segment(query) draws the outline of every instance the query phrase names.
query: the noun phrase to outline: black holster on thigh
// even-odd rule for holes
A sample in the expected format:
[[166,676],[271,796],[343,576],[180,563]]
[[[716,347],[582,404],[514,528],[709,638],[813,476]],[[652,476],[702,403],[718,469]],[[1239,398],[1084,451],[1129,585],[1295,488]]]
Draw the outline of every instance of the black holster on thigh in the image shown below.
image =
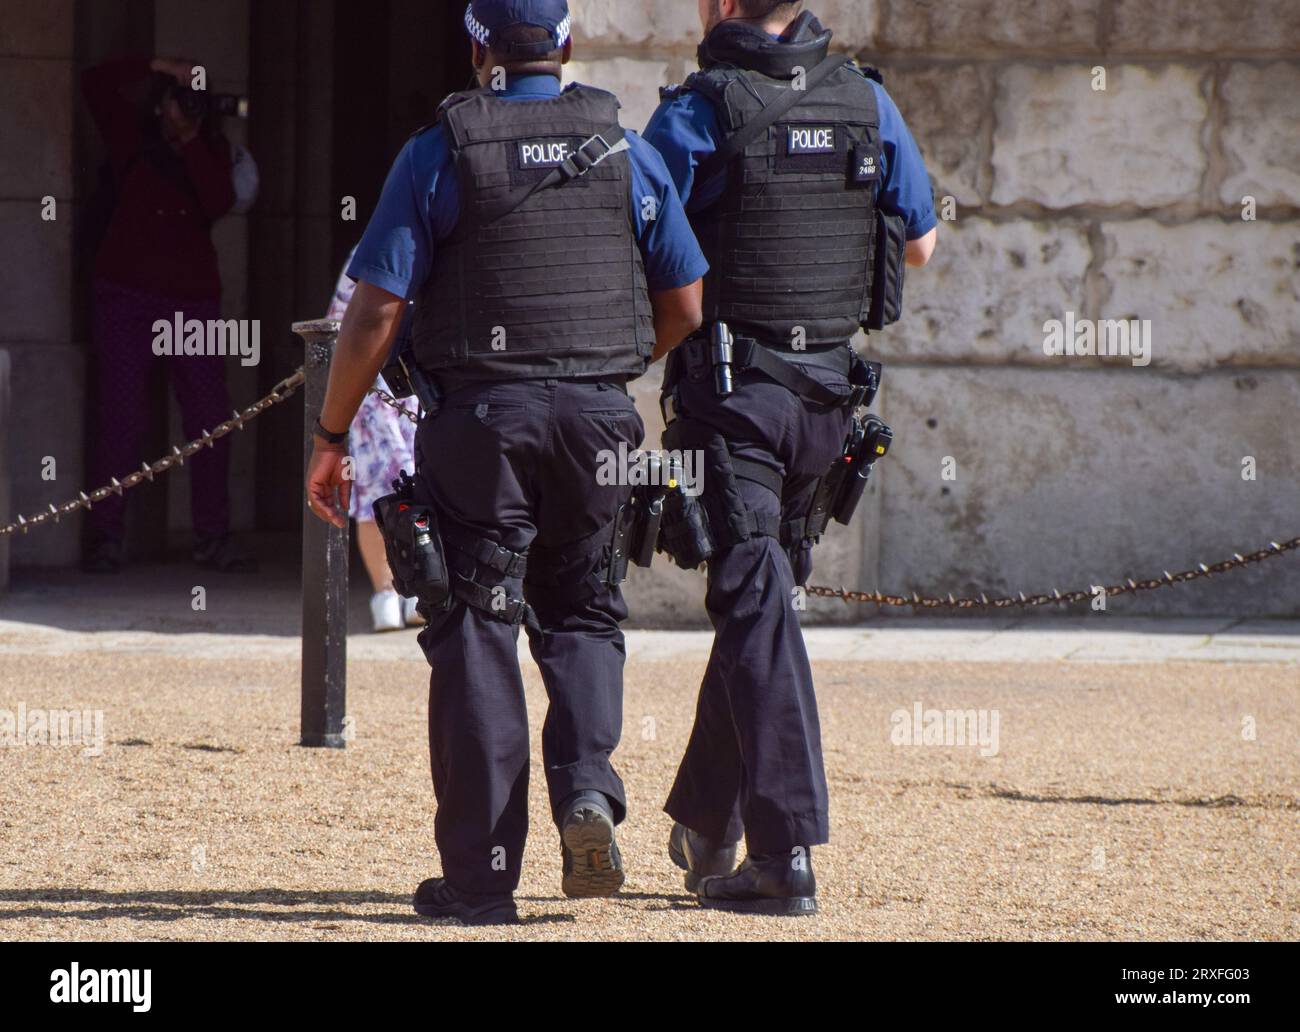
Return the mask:
[[704,460],[698,467],[703,483],[696,494],[688,494],[680,477],[665,495],[658,546],[679,566],[688,569],[696,568],[715,553],[756,536],[778,536],[780,519],[748,509],[737,483],[738,474],[724,438],[706,426],[687,418],[678,418],[665,431],[663,442],[668,453],[698,452]]
[[414,480],[404,470],[393,483],[394,493],[378,498],[373,506],[375,520],[382,537],[395,591],[406,597],[416,597],[422,604],[444,608],[451,599],[451,585],[436,514],[432,507],[414,502]]

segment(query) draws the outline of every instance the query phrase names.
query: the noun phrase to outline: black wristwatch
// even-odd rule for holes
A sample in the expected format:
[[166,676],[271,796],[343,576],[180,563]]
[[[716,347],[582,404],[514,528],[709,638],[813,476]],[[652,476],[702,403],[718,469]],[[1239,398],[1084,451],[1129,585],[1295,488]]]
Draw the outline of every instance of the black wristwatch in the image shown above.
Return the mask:
[[347,430],[340,433],[332,432],[323,427],[318,417],[314,425],[313,432],[328,443],[337,445],[345,442],[349,436]]

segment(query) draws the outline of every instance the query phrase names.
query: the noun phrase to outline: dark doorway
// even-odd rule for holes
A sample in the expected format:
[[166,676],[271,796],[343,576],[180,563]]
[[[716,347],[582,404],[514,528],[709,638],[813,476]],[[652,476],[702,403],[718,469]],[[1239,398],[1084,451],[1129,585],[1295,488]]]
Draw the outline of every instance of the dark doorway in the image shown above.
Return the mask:
[[[455,0],[376,0],[363,6],[341,1],[325,4],[293,0],[261,0],[252,6],[253,148],[262,166],[264,199],[254,215],[250,251],[250,306],[279,342],[272,360],[263,359],[260,385],[265,391],[302,363],[302,347],[289,330],[292,321],[322,316],[346,256],[361,236],[394,158],[412,132],[432,120],[442,97],[467,85],[471,71],[462,5]],[[302,402],[296,399],[259,419],[257,475],[257,526],[261,531],[299,531],[302,514]],[[356,221],[344,221],[340,208],[344,197],[355,198]]]
[[454,0],[432,3],[427,0],[384,0],[366,7],[362,17],[347,13],[358,9],[348,4],[340,5],[341,22],[334,41],[335,78],[333,179],[335,197],[355,196],[359,215],[357,224],[339,224],[332,253],[339,266],[364,229],[365,217],[373,210],[391,163],[412,132],[432,121],[438,105],[447,94],[466,87],[470,74],[469,41],[463,26],[463,8]]

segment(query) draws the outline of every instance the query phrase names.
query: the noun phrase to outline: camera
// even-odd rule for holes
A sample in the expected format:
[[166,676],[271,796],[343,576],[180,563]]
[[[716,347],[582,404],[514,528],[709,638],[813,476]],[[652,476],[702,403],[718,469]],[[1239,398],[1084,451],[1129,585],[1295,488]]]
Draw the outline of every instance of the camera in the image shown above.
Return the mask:
[[234,94],[212,93],[205,90],[196,90],[179,83],[173,83],[167,91],[167,95],[174,98],[183,113],[190,119],[201,119],[209,115],[232,117],[247,119],[249,111],[249,101],[247,97]]

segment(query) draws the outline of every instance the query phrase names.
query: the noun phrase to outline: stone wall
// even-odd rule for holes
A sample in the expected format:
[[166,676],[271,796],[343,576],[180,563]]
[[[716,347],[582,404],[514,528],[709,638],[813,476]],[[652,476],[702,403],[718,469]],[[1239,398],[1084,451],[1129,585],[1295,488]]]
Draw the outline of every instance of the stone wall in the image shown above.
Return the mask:
[[[823,0],[809,5],[836,33],[834,45],[878,66],[926,157],[942,221],[934,262],[909,274],[905,320],[863,346],[887,366],[880,408],[897,433],[896,447],[880,468],[874,515],[820,548],[814,581],[893,591],[992,592],[1076,587],[1181,569],[1300,533],[1300,124],[1300,9],[1292,0],[1249,0],[1228,6],[1203,0]],[[576,77],[620,92],[628,125],[643,127],[662,85],[690,72],[699,29],[692,0],[574,0]],[[1116,612],[1300,614],[1299,560],[1291,556],[1249,573],[1113,603]],[[1069,313],[1081,320],[1150,320],[1152,361],[1044,354],[1044,325]],[[701,588],[694,578],[657,572],[633,583],[634,608],[648,623],[690,608]],[[641,388],[643,411],[653,418],[653,386]],[[852,617],[837,603],[825,615]]]
[[[0,445],[6,451],[12,513],[27,513],[74,496],[83,481],[82,443],[83,353],[75,338],[72,306],[74,202],[74,37],[72,0],[48,0],[36,5],[17,0],[0,0],[0,199],[0,244],[7,259],[0,297],[0,348],[9,351],[13,389],[8,429]],[[11,557],[15,565],[30,560],[39,549],[43,560],[52,564],[71,562],[78,556],[77,522],[65,520],[62,525],[13,539]],[[53,458],[55,480],[41,479],[46,458]],[[45,208],[46,197],[53,198],[53,209]]]

